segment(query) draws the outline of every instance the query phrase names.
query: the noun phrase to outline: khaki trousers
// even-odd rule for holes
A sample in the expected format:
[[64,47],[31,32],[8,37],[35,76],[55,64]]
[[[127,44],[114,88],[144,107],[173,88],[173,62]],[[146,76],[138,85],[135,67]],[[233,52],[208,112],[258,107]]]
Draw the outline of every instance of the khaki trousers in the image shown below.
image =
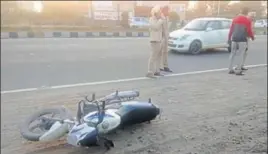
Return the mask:
[[160,66],[162,53],[161,55],[161,42],[150,42],[151,48],[151,52],[148,65],[148,72],[149,74],[153,74],[157,72],[160,72]]
[[166,41],[163,41],[162,46],[161,50],[162,48],[161,54],[162,52],[161,61],[161,66],[159,66],[163,69],[165,68],[163,67],[168,67],[168,41],[164,40]]
[[235,63],[237,63],[237,66],[235,70],[233,71],[238,71],[238,72],[242,71],[243,63],[245,58],[245,54],[247,46],[247,42],[232,42],[231,48],[232,46],[231,53],[229,59],[230,63],[229,64],[229,71],[233,70],[234,64]]

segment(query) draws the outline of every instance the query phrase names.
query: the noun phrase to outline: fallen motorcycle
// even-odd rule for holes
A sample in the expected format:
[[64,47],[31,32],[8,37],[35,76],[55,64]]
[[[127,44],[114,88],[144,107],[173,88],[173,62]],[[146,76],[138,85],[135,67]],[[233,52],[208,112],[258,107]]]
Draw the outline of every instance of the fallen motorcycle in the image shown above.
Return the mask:
[[160,113],[160,109],[155,105],[151,103],[151,98],[147,101],[138,101],[134,99],[140,96],[138,91],[122,91],[120,92],[116,91],[116,92],[99,99],[95,99],[95,94],[92,95],[92,99],[90,101],[87,97],[83,100],[78,103],[77,117],[73,117],[69,110],[63,107],[59,108],[45,109],[37,112],[31,116],[25,121],[23,123],[20,130],[22,137],[30,141],[49,141],[56,140],[67,134],[67,142],[74,146],[81,147],[87,147],[99,145],[104,146],[107,150],[115,144],[104,135],[115,131],[119,128],[122,128],[126,126],[145,122],[149,122],[157,117]]

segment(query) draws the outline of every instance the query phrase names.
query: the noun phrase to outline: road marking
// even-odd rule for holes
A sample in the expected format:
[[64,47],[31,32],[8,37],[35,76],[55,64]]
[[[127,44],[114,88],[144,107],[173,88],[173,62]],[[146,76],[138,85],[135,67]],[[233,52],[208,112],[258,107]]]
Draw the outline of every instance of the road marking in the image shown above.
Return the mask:
[[[149,81],[149,78],[145,77],[136,77],[138,78],[121,79],[115,80],[101,81],[95,82],[83,83],[64,85],[54,86],[42,88],[33,88],[21,89],[5,91],[1,91],[1,94],[18,93],[22,92],[26,92],[37,91],[43,89],[58,89],[75,87],[84,86],[100,85],[112,83],[116,83],[133,81],[144,80],[148,79]],[[171,74],[169,74],[162,77],[169,77],[180,76],[189,75],[206,73],[224,71],[229,70],[226,68],[222,68],[220,69],[215,69],[199,71],[187,72],[183,73]],[[250,68],[258,67],[267,66],[267,64],[259,64],[255,65],[248,65],[245,67]]]
[[13,93],[26,92],[35,91],[39,89],[37,88],[29,88],[25,89],[21,89],[6,91],[1,91],[1,94]]

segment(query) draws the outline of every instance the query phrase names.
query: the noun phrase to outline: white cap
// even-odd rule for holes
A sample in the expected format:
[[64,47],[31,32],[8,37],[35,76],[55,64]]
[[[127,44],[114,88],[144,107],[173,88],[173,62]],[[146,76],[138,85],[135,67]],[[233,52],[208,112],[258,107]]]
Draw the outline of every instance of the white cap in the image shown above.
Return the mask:
[[156,12],[157,13],[161,11],[161,10],[160,6],[156,5],[158,6],[154,6],[151,10],[151,15],[154,16]]

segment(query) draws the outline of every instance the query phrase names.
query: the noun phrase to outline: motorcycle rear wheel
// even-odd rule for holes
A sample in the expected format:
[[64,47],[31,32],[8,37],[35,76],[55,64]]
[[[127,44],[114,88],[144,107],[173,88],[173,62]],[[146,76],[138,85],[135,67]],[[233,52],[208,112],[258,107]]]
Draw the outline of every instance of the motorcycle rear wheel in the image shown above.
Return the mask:
[[[63,108],[52,108],[50,109],[44,109],[36,112],[25,120],[21,125],[20,130],[22,137],[30,141],[39,141],[39,138],[51,128],[55,121],[45,121],[41,120],[41,117],[52,114],[53,115],[58,115],[57,118],[64,119],[62,120],[69,118],[67,119],[71,119],[73,118],[71,114]],[[41,123],[31,127],[31,124],[37,120],[40,120],[41,122]],[[37,129],[38,128],[42,131],[38,132],[34,132],[34,129]]]

